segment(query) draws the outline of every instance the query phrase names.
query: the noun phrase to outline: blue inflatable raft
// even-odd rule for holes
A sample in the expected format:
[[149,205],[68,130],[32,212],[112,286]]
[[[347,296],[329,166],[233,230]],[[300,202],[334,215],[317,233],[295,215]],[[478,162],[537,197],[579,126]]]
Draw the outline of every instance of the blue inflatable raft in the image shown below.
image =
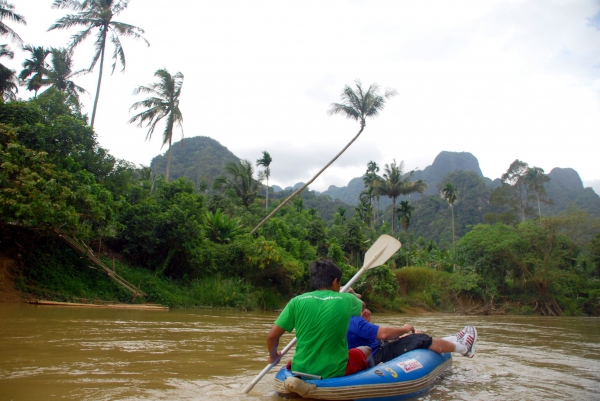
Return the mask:
[[425,349],[416,349],[387,362],[349,376],[319,380],[313,380],[306,377],[300,379],[284,367],[277,373],[275,380],[275,390],[281,396],[287,398],[304,398],[334,400],[355,400],[394,401],[412,397],[428,390],[442,373],[452,365],[452,358],[450,353],[439,354]]

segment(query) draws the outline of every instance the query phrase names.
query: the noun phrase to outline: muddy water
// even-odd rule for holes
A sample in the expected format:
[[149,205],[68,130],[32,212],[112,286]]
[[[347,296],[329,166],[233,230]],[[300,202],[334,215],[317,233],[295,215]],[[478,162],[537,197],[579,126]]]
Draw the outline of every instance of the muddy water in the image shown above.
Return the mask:
[[[206,310],[145,311],[86,309],[0,304],[0,401],[23,400],[280,400],[272,391],[273,372],[258,383],[249,396],[240,395],[238,391],[266,365],[265,336],[275,317],[275,313],[252,313]],[[435,336],[450,334],[470,323],[478,327],[477,355],[472,359],[455,356],[454,365],[436,384],[432,390],[418,399],[431,400],[580,400],[600,399],[600,318],[480,317],[445,315],[423,315],[373,314],[373,322],[391,325],[409,322]]]

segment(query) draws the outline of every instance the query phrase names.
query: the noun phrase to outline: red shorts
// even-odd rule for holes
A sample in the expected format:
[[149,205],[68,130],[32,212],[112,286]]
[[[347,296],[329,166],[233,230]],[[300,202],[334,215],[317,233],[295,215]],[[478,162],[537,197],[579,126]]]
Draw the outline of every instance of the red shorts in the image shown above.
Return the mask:
[[357,348],[353,348],[348,351],[348,360],[346,369],[345,374],[346,376],[354,374],[367,368],[368,366],[367,361],[365,355],[361,350]]

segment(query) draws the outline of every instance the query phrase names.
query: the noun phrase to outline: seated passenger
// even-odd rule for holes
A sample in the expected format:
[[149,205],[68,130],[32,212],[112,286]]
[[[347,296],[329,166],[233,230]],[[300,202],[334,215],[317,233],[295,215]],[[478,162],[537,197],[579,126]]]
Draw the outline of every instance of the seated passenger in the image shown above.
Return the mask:
[[383,327],[370,323],[371,313],[368,309],[364,309],[360,316],[353,316],[350,321],[347,337],[349,348],[368,345],[373,350],[372,359],[374,364],[386,362],[414,349],[429,349],[438,353],[451,352],[456,352],[471,358],[475,355],[475,344],[477,337],[477,332],[474,326],[467,326],[454,335],[443,338],[434,338],[415,330],[413,326],[409,324],[399,327]]

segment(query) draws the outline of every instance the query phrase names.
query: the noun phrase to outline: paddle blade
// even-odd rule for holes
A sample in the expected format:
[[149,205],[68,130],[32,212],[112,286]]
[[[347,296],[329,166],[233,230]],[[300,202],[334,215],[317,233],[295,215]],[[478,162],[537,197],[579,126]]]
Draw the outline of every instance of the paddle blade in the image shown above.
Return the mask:
[[400,249],[401,243],[390,235],[384,234],[378,238],[365,255],[364,263],[363,267],[367,269],[373,268],[383,264],[395,253]]

